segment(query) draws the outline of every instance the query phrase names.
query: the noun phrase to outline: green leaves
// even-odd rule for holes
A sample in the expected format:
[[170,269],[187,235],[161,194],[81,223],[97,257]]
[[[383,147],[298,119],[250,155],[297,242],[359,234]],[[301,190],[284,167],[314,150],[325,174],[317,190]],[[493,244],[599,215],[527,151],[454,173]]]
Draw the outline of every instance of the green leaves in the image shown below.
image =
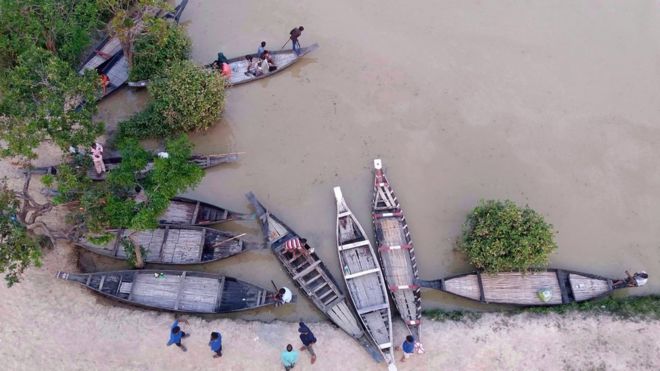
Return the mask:
[[162,19],[154,19],[149,22],[146,33],[137,38],[134,46],[135,50],[133,64],[130,71],[129,79],[133,81],[146,80],[155,78],[164,74],[167,67],[178,61],[186,60],[189,56],[192,44],[185,31],[185,29],[177,24],[173,24]]
[[103,124],[91,120],[96,111],[95,99],[99,88],[97,76],[92,71],[81,77],[63,61],[48,51],[34,47],[29,49],[19,57],[15,66],[5,72],[0,80],[0,138],[4,141],[1,156],[21,156],[31,159],[36,157],[34,150],[42,141],[51,140],[65,151],[72,145],[89,146],[103,130]]
[[466,253],[470,262],[478,268],[490,272],[496,272],[516,270],[527,270],[533,267],[541,267],[547,265],[549,254],[557,248],[553,238],[552,226],[544,221],[543,217],[528,207],[520,208],[509,200],[501,201],[490,200],[482,202],[468,215],[459,244],[460,249]]

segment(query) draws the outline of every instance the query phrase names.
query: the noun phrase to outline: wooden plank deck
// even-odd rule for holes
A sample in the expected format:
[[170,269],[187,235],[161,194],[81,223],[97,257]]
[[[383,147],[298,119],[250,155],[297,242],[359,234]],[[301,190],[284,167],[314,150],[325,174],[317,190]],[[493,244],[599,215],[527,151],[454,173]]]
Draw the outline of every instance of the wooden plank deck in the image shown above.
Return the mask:
[[[491,303],[512,303],[528,305],[551,304],[561,304],[561,292],[557,278],[556,273],[553,271],[533,273],[509,272],[494,274],[482,274],[481,278],[484,291],[484,300]],[[541,288],[547,288],[551,290],[552,296],[548,302],[542,302],[537,293]]]
[[478,279],[476,274],[471,274],[463,276],[449,279],[445,280],[445,291],[461,296],[469,298],[475,300],[480,300],[481,293],[479,288]]
[[132,285],[131,300],[137,303],[168,309],[173,309],[177,298],[180,284],[180,275],[168,274],[163,277],[156,277],[149,273],[141,274],[138,273]]
[[199,262],[200,261],[199,257],[203,246],[203,240],[204,230],[170,229],[165,243],[163,246],[162,258],[164,263],[175,263],[182,264]]
[[570,284],[576,301],[583,301],[595,298],[611,291],[611,289],[606,280],[593,278],[571,273],[569,276]]
[[160,218],[174,224],[179,223],[184,224],[190,224],[192,220],[194,206],[189,203],[185,202],[177,201],[171,201],[167,209],[164,213]]
[[179,309],[184,311],[201,312],[214,312],[220,289],[220,283],[218,279],[209,277],[205,277],[187,276],[184,284],[182,288],[182,292]]

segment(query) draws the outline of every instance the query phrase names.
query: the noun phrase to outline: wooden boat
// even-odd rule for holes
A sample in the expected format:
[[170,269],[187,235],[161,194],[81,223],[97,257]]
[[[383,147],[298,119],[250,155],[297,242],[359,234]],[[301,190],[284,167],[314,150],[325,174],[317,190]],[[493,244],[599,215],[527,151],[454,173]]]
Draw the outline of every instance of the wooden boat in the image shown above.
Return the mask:
[[80,274],[61,272],[57,272],[57,278],[77,282],[100,294],[118,301],[147,308],[188,313],[226,313],[254,309],[275,304],[274,298],[275,293],[255,285],[229,277],[211,273],[188,271],[133,270],[116,271]]
[[293,259],[290,255],[284,251],[284,244],[288,241],[294,239],[302,239],[299,235],[266,209],[264,205],[259,202],[254,194],[250,192],[246,196],[254,208],[264,235],[265,241],[279,260],[285,270],[291,277],[300,291],[304,293],[316,306],[322,312],[344,331],[359,342],[377,361],[382,361],[381,354],[375,350],[354,313],[350,308],[345,297],[334,279],[317,254],[305,243],[305,248],[307,252]]
[[377,249],[385,280],[388,286],[394,304],[411,334],[418,342],[420,338],[420,324],[422,311],[421,300],[421,290],[415,283],[419,278],[413,243],[408,227],[407,222],[398,200],[382,168],[382,162],[379,158],[373,161],[375,170],[372,209],[372,217]]
[[[615,280],[591,274],[558,269],[549,269],[530,272],[505,272],[494,274],[475,272],[453,276],[442,279],[430,281],[419,280],[418,285],[439,290],[484,303],[508,304],[522,306],[547,306],[586,301],[604,296],[616,289],[627,287],[626,280]],[[550,296],[547,301],[541,300],[539,290],[549,290]]]
[[[239,157],[239,153],[231,153],[227,154],[203,155],[195,155],[190,157],[189,161],[199,166],[200,168],[205,169],[220,165],[226,163],[230,163],[238,161]],[[109,157],[103,159],[106,168],[106,172],[99,174],[95,171],[93,164],[91,165],[87,172],[88,175],[92,180],[99,181],[105,180],[109,171],[119,166],[122,160],[122,157]],[[57,175],[57,166],[51,166],[49,167],[45,167],[32,169],[31,172],[35,174],[46,174]],[[147,166],[140,175],[144,176],[147,172],[153,168],[153,162],[149,162]]]
[[[245,54],[239,57],[233,58],[227,61],[233,71],[228,82],[229,86],[235,86],[269,77],[286,69],[301,59],[305,55],[317,49],[320,46],[317,43],[300,49],[300,54],[298,55],[292,50],[287,50],[273,51],[270,53],[277,68],[276,70],[259,76],[250,75],[246,74],[247,70],[247,61],[245,58]],[[255,54],[249,54],[255,57],[259,57]],[[212,62],[205,67],[211,67]]]
[[196,200],[180,197],[176,197],[171,199],[170,205],[163,215],[161,215],[159,223],[164,224],[173,224],[196,225],[200,226],[216,224],[228,221],[239,220],[253,220],[255,215],[236,212],[214,205]]
[[364,230],[345,202],[340,187],[333,187],[337,205],[337,218],[336,237],[340,266],[351,298],[357,312],[366,330],[383,355],[390,368],[394,368],[394,352],[390,306],[386,286],[377,257],[369,240]]
[[98,254],[121,260],[127,260],[127,256],[121,241],[129,238],[137,245],[142,246],[144,250],[143,257],[146,263],[165,264],[203,264],[227,258],[249,250],[264,248],[262,244],[252,243],[241,239],[241,235],[203,227],[165,225],[153,230],[135,231],[122,229],[109,231],[115,237],[103,244],[96,243],[84,237],[75,242],[76,245]]
[[[117,37],[106,36],[93,50],[84,61],[79,68],[79,74],[83,74],[88,70],[95,70],[100,74],[108,75],[109,81],[104,93],[99,98],[99,100],[109,95],[127,83],[129,75],[129,68],[127,60],[124,56],[120,41]],[[150,9],[150,14],[154,16],[173,20],[177,23],[189,0],[184,0],[175,8],[174,12],[165,12],[161,9],[157,8]],[[140,32],[143,23],[141,19],[134,19],[138,24],[138,28],[135,32]]]

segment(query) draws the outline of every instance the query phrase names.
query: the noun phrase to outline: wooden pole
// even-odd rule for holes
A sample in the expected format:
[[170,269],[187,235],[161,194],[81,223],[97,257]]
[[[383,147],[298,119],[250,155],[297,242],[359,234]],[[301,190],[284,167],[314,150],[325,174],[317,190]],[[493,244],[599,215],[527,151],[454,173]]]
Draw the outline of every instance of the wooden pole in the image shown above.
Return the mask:
[[248,233],[243,233],[241,234],[228,239],[224,240],[220,242],[216,243],[213,244],[213,247],[216,247],[224,243],[232,240],[237,239],[247,234]]

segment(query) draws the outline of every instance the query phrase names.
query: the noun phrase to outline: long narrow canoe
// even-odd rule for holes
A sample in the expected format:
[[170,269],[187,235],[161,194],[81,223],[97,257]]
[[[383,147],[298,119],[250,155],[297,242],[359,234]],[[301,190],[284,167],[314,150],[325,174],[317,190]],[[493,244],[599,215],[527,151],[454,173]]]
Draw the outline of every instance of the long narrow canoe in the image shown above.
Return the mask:
[[171,199],[170,205],[163,215],[161,215],[159,223],[164,224],[172,224],[195,225],[199,226],[216,224],[228,221],[239,220],[250,220],[254,219],[254,214],[249,214],[236,212],[214,205],[200,201],[181,197],[176,197]]
[[147,308],[188,313],[226,313],[254,309],[275,304],[274,298],[275,293],[255,285],[229,277],[211,273],[187,271],[133,270],[81,274],[61,272],[57,272],[57,278],[77,282],[100,294],[118,301]]
[[422,311],[421,300],[421,290],[414,282],[419,279],[413,243],[404,214],[397,198],[382,168],[382,162],[379,158],[373,161],[375,170],[372,209],[372,218],[374,227],[375,239],[382,269],[394,304],[411,334],[415,337],[416,341],[420,341],[420,325]]
[[316,306],[322,312],[332,320],[335,324],[365,347],[370,354],[378,361],[382,361],[381,355],[373,346],[364,332],[354,312],[350,309],[346,299],[336,282],[319,257],[306,245],[306,252],[294,259],[284,251],[284,246],[287,241],[302,238],[295,232],[271,213],[259,202],[254,194],[250,192],[246,196],[254,208],[264,235],[265,241],[279,260],[285,270],[291,277],[297,286]]
[[[200,168],[205,169],[220,165],[226,163],[230,163],[238,161],[239,157],[239,153],[231,153],[227,154],[205,155],[195,155],[190,157],[189,161],[199,166]],[[109,171],[119,166],[122,160],[122,157],[109,157],[103,159],[106,167],[106,172],[98,174],[92,164],[86,173],[92,180],[99,181],[105,180]],[[57,166],[51,166],[49,167],[45,167],[32,169],[31,172],[37,174],[48,174],[57,175]],[[140,175],[145,175],[153,166],[153,162],[149,162],[147,166]]]
[[351,298],[357,312],[367,332],[380,350],[390,369],[395,367],[391,314],[386,285],[374,250],[364,230],[345,202],[340,187],[333,187],[337,205],[337,216],[336,237],[340,266]]
[[[476,272],[458,275],[442,279],[430,281],[419,280],[418,282],[421,286],[435,289],[484,303],[508,304],[522,306],[548,306],[580,302],[598,298],[607,295],[614,290],[630,286],[627,280],[614,280],[596,275],[558,269],[549,269],[531,272],[506,272],[491,274]],[[542,290],[550,293],[549,297],[544,301],[538,293]]]
[[135,231],[122,229],[109,231],[114,237],[105,244],[96,243],[88,239],[83,238],[75,242],[76,245],[98,254],[121,260],[127,260],[128,257],[121,240],[129,238],[137,245],[141,246],[144,250],[143,258],[146,263],[165,264],[203,264],[227,258],[247,251],[263,248],[262,244],[248,242],[242,239],[240,235],[208,228],[191,226],[165,225],[153,230]]
[[[292,50],[287,50],[273,51],[270,53],[277,68],[276,70],[259,76],[250,75],[246,74],[248,65],[244,55],[230,59],[227,62],[233,71],[229,80],[230,86],[235,86],[258,80],[272,76],[284,70],[300,60],[305,55],[317,49],[320,46],[316,43],[307,47],[301,48],[299,56]],[[250,54],[254,57],[258,57],[256,54]]]

